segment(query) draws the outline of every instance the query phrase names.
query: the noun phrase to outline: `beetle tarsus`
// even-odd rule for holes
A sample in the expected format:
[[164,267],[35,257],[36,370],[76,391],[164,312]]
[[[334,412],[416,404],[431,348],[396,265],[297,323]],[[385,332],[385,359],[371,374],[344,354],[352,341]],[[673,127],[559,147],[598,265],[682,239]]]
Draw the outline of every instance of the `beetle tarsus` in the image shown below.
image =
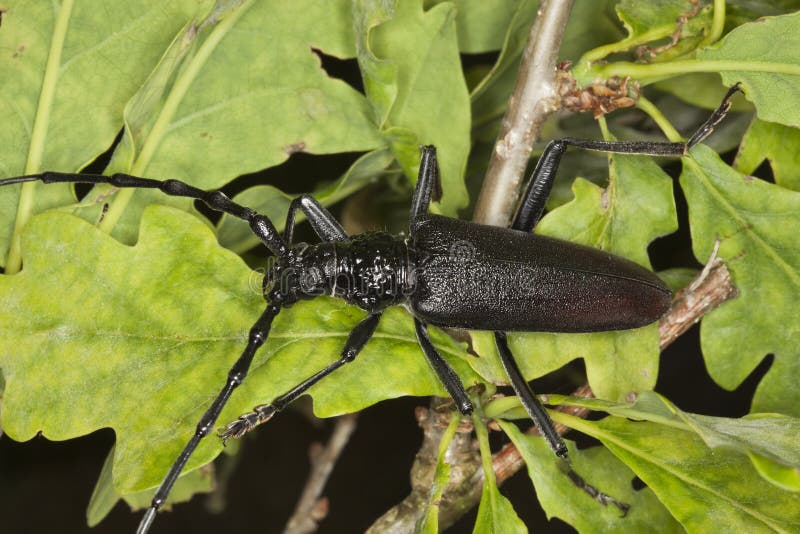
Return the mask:
[[219,433],[219,436],[225,445],[229,439],[238,439],[254,429],[255,427],[267,422],[277,413],[278,409],[272,404],[256,406],[253,411],[242,415],[236,420],[226,425],[225,430]]
[[621,517],[625,517],[630,509],[630,504],[620,501],[609,495],[600,491],[595,487],[586,482],[585,479],[572,469],[567,463],[565,469],[567,475],[576,487],[580,488],[595,500],[604,506],[611,504],[619,509],[622,513]]
[[686,151],[701,142],[711,134],[716,126],[724,119],[731,107],[731,98],[738,92],[743,92],[741,88],[741,83],[738,82],[729,88],[721,103],[708,119],[704,122],[692,136],[686,144]]

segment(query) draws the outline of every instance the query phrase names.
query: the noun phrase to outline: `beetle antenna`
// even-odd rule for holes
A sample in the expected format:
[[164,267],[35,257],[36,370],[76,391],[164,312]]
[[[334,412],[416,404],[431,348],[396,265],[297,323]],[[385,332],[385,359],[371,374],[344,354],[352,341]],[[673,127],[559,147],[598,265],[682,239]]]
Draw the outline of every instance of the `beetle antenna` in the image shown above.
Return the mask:
[[23,176],[6,179],[0,180],[0,186],[10,185],[19,183],[36,181],[40,178],[38,175],[31,175],[27,176]]

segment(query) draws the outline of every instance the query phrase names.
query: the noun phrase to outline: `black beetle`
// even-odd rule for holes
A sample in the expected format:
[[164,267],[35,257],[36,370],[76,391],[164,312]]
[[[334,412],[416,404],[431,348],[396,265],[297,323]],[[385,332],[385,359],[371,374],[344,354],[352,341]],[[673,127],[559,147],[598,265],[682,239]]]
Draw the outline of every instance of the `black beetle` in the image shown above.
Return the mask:
[[[200,440],[210,432],[234,389],[244,380],[256,351],[267,339],[273,319],[283,307],[324,294],[337,296],[369,312],[351,332],[339,359],[269,403],[260,405],[230,424],[220,433],[222,439],[237,438],[270,418],[327,375],[354,359],[370,338],[384,309],[392,305],[405,305],[414,316],[417,337],[427,359],[462,414],[472,413],[472,404],[460,379],[431,343],[426,325],[494,331],[499,354],[516,394],[556,455],[567,460],[567,449],[547,413],[522,376],[508,346],[504,331],[591,332],[635,328],[657,321],[671,305],[671,291],[654,273],[624,258],[595,249],[530,233],[542,215],[561,157],[568,146],[608,152],[679,157],[710,134],[730,108],[730,97],[739,89],[738,84],[729,90],[720,106],[686,143],[596,141],[566,138],[550,142],[540,158],[510,228],[491,227],[427,213],[429,204],[440,197],[441,189],[435,147],[423,146],[418,181],[412,202],[408,237],[379,232],[348,236],[333,216],[312,197],[304,195],[292,201],[282,237],[268,218],[234,202],[219,191],[204,191],[177,180],[156,180],[121,174],[111,176],[49,172],[0,180],[0,186],[29,181],[110,184],[116,187],[156,188],[168,195],[200,199],[212,209],[248,221],[252,230],[276,258],[264,281],[265,310],[250,330],[248,345],[229,371],[227,382],[198,423],[195,433],[171,467],[137,530],[145,533]],[[322,242],[315,245],[293,242],[296,210],[301,210]],[[626,511],[628,506],[600,492],[569,471],[572,480],[602,503],[611,503]]]

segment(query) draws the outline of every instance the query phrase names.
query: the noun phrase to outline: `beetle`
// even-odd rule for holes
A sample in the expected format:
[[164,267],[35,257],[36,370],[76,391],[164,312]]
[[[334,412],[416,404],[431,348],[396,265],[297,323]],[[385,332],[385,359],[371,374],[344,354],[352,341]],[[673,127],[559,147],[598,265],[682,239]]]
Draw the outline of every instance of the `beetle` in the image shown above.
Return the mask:
[[[718,108],[686,143],[605,141],[564,138],[550,142],[540,157],[509,228],[492,227],[427,213],[430,203],[441,198],[441,186],[435,146],[423,146],[417,184],[412,198],[408,236],[374,232],[350,236],[323,206],[307,194],[291,202],[282,236],[269,218],[233,201],[220,191],[205,191],[178,180],[158,180],[122,174],[106,175],[47,172],[0,180],[0,186],[24,182],[107,184],[121,188],[152,188],[168,195],[202,200],[209,208],[244,220],[276,259],[263,280],[264,311],[250,329],[246,347],[229,371],[224,386],[198,422],[195,432],[170,468],[136,531],[146,533],[197,445],[212,429],[233,391],[244,381],[257,350],[268,338],[272,322],[282,309],[323,294],[338,297],[368,312],[351,332],[338,359],[268,403],[259,405],[224,427],[219,434],[223,440],[240,437],[273,417],[320,380],[355,359],[374,332],[385,308],[403,304],[413,315],[417,339],[428,362],[463,416],[471,413],[474,407],[459,377],[430,341],[427,325],[493,331],[500,359],[515,393],[554,453],[568,463],[568,451],[542,404],[523,377],[509,347],[505,331],[592,332],[636,328],[655,322],[668,310],[672,294],[664,282],[651,271],[627,259],[595,249],[531,233],[542,214],[563,154],[569,146],[603,152],[680,157],[708,136],[728,112],[732,95],[740,89],[738,84],[730,88]],[[318,244],[294,243],[294,233],[297,210],[303,213],[320,239]],[[613,504],[625,512],[628,506],[595,489],[569,469],[570,479],[603,504]]]

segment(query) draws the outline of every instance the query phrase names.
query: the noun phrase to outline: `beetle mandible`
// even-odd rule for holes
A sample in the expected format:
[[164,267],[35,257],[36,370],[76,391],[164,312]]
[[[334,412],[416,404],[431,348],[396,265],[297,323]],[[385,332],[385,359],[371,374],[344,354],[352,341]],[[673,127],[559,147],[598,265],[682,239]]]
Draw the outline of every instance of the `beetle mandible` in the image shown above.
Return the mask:
[[[550,142],[539,160],[509,228],[492,227],[427,213],[430,203],[441,198],[441,187],[435,147],[424,146],[410,212],[408,237],[375,231],[349,237],[337,220],[311,196],[303,195],[291,202],[282,236],[268,218],[233,201],[219,191],[205,191],[178,180],[156,180],[123,174],[103,175],[48,172],[0,180],[0,186],[24,182],[108,184],[122,188],[156,188],[168,195],[201,200],[212,209],[246,221],[254,233],[276,258],[264,279],[263,292],[267,307],[251,328],[247,345],[229,371],[224,386],[199,421],[194,434],[167,472],[137,530],[146,533],[200,440],[210,433],[234,389],[244,381],[256,352],[267,339],[273,319],[283,308],[320,295],[333,295],[365,310],[368,314],[351,332],[337,360],[276,398],[239,417],[220,432],[221,439],[238,438],[268,420],[319,381],[355,358],[375,331],[383,311],[391,305],[403,305],[413,314],[417,338],[428,362],[462,414],[469,415],[474,408],[457,374],[431,343],[427,325],[493,331],[502,364],[520,401],[554,453],[568,462],[568,451],[545,409],[523,377],[508,346],[505,331],[592,332],[636,328],[657,321],[671,305],[671,291],[654,273],[624,258],[595,249],[531,233],[542,214],[562,156],[568,146],[605,152],[679,157],[708,136],[729,110],[731,95],[740,90],[738,84],[730,88],[719,107],[686,143],[605,141],[565,138]],[[312,245],[294,242],[295,216],[300,209],[321,241]],[[603,504],[612,503],[625,512],[628,506],[596,490],[576,475],[571,478]],[[467,253],[454,256],[451,251],[465,245]]]

